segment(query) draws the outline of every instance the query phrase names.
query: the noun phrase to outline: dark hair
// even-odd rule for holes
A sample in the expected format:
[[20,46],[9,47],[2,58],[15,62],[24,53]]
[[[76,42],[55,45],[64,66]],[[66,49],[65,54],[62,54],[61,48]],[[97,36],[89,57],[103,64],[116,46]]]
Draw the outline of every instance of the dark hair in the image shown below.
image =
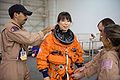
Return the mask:
[[101,22],[103,26],[106,26],[110,24],[115,24],[115,22],[111,19],[109,18],[105,18],[99,22],[97,26],[99,26],[99,25]]
[[9,15],[11,18],[12,20],[14,15],[15,12],[19,14],[21,12],[26,15],[31,16],[32,14],[32,12],[27,10],[23,5],[19,4],[15,4],[13,5],[10,7],[9,7],[8,11]]
[[57,20],[58,24],[60,21],[61,20],[67,19],[68,20],[71,22],[72,22],[71,15],[67,12],[61,12],[58,16]]
[[117,48],[116,51],[119,52],[118,56],[119,54],[119,59],[120,57],[120,25],[115,24],[111,24],[107,26],[106,26],[104,30],[105,34],[106,32],[106,37],[109,38],[112,43],[113,46]]
[[[9,13],[10,18],[13,19],[14,15],[15,12],[12,13]],[[20,14],[20,12],[16,12],[16,13]]]

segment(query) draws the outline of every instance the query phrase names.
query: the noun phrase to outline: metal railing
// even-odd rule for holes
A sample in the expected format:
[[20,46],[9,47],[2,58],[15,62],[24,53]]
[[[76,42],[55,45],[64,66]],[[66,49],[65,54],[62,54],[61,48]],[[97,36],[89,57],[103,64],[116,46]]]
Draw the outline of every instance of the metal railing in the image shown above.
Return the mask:
[[93,58],[96,53],[97,51],[98,53],[98,51],[102,45],[102,43],[103,42],[94,40],[90,40],[88,41],[80,41],[81,46],[82,48],[85,52],[83,56],[84,57],[89,57],[89,60],[93,59]]

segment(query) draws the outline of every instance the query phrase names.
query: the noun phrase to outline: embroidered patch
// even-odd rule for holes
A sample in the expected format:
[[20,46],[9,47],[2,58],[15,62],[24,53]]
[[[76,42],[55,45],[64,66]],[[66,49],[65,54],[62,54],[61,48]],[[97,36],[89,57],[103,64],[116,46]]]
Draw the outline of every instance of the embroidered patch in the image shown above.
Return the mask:
[[16,26],[13,26],[11,29],[12,32],[19,30]]
[[113,61],[111,60],[106,59],[102,61],[102,68],[105,69],[111,69],[113,64]]

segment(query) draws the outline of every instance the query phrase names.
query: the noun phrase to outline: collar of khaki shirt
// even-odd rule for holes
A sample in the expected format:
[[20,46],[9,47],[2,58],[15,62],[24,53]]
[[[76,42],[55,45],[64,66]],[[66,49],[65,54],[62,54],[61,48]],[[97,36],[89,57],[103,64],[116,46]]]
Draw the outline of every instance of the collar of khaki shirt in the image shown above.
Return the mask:
[[9,21],[21,29],[24,27],[22,26],[21,26],[12,19]]

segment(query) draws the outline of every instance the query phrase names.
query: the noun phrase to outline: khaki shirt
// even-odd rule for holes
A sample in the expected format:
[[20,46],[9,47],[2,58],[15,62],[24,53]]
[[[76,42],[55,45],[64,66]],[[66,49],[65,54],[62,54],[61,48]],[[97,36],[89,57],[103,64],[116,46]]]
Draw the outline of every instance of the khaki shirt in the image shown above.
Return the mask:
[[10,22],[6,24],[5,23],[4,29],[3,29],[1,34],[2,44],[1,43],[2,51],[2,60],[4,60],[17,59],[18,55],[19,57],[19,52],[21,48],[28,49],[26,48],[30,45],[39,45],[44,36],[43,32],[39,31],[40,32],[33,33],[27,32],[24,28],[19,26],[14,20],[10,20]]
[[1,38],[1,32],[0,34],[0,54],[2,52],[1,49],[1,43],[2,45]]
[[119,67],[120,63],[120,60],[118,56],[116,51],[113,49],[112,49],[109,51],[103,50],[95,56],[93,60],[85,64],[85,68],[86,67],[83,73],[84,73],[86,77],[89,77],[96,73],[97,73],[97,79],[100,80],[120,80],[120,65]]

